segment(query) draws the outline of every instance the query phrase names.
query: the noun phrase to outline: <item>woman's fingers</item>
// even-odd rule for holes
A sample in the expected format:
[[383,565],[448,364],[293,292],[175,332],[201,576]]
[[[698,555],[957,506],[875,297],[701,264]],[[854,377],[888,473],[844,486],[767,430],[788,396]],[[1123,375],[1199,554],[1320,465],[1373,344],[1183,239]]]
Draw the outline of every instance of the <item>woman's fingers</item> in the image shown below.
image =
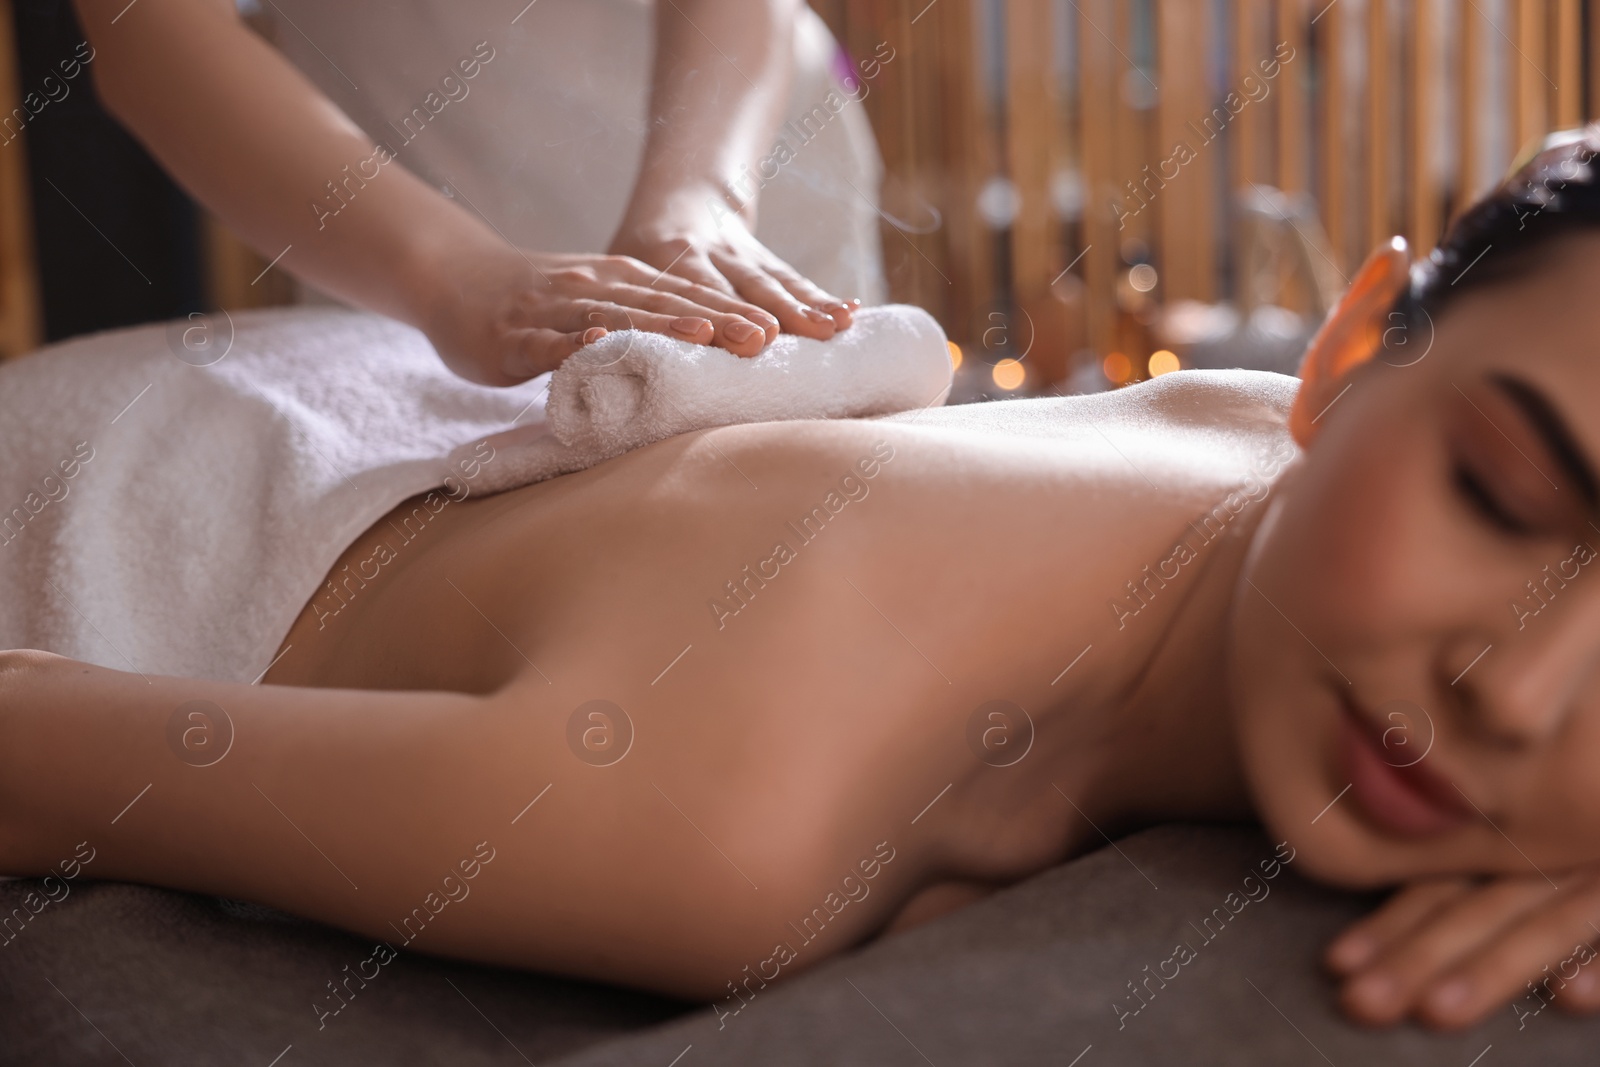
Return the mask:
[[707,310],[741,316],[765,332],[768,343],[775,338],[780,328],[778,320],[763,307],[741,298],[732,282],[715,267],[704,248],[680,238],[651,248],[650,262],[623,256],[613,257],[627,264],[611,282],[671,293],[693,301]]
[[[601,279],[599,285],[590,295],[627,307],[666,312],[667,306],[661,298],[675,298],[670,311],[679,314],[699,315],[712,320],[716,327],[715,338],[702,341],[728,347],[742,355],[753,355],[775,338],[780,328],[779,320],[766,310],[739,297],[728,280],[709,266],[702,252],[692,252],[673,265],[671,272],[660,271],[636,260],[626,260],[632,267],[624,270],[625,279]],[[762,335],[761,344],[751,348],[749,331],[738,329],[736,319],[756,326]],[[697,277],[704,277],[714,284],[702,284]]]
[[711,248],[680,242],[650,249],[652,263],[676,247],[677,253],[658,267],[625,255],[574,258],[545,276],[555,300],[533,316],[538,325],[570,332],[598,325],[610,330],[639,329],[723,347],[740,356],[755,356],[782,331],[824,340],[851,324],[854,308],[820,289],[762,249]]
[[[1589,1015],[1600,1013],[1600,975],[1595,944],[1600,941],[1600,936],[1591,931],[1591,938],[1587,943],[1579,942],[1557,964],[1549,965],[1566,985],[1560,988],[1560,982],[1552,983],[1558,987],[1559,996],[1554,998],[1554,1003],[1566,1013],[1576,1015]],[[1575,964],[1579,969],[1577,975],[1568,981],[1565,976]],[[1542,973],[1532,984],[1541,988],[1545,978]]]
[[1557,893],[1546,885],[1545,904],[1526,914],[1427,985],[1417,1012],[1424,1021],[1436,1027],[1453,1029],[1470,1025],[1507,1002],[1529,997],[1527,1010],[1542,1007],[1547,997],[1571,1011],[1584,1012],[1600,1009],[1600,968],[1594,967],[1595,953],[1589,943],[1600,939],[1592,923],[1600,904],[1592,877]]
[[647,284],[654,286],[667,277],[678,278],[731,299],[737,300],[738,295],[732,284],[714,266],[705,252],[686,241],[678,241],[664,247],[657,258],[665,262],[656,275]]
[[822,289],[781,261],[776,261],[768,266],[768,272],[798,300],[832,318],[838,330],[847,329],[853,322],[853,313],[859,301],[854,305],[843,301]]
[[623,245],[640,256],[643,262],[623,256],[613,257],[644,268],[624,279],[653,288],[663,288],[704,304],[710,309],[741,315],[765,330],[767,343],[775,338],[779,330],[822,340],[851,325],[858,302],[845,302],[821,289],[770,252],[747,232],[710,238],[680,237],[659,239],[640,245]]
[[[778,329],[778,322],[765,312],[745,305],[740,301],[715,299],[703,295],[705,291],[683,295],[640,287],[615,287],[610,294],[611,299],[622,306],[665,314],[703,317],[715,327],[717,342],[728,335],[729,328],[745,323],[753,324],[761,333],[760,344],[752,351],[748,350],[748,338],[756,336],[746,331],[733,331],[747,340],[737,342],[742,346],[740,354],[753,354],[772,339]],[[707,305],[724,305],[724,310],[715,310]],[[708,336],[700,343],[713,343]]]
[[821,340],[831,338],[839,327],[834,318],[825,312],[798,299],[770,273],[741,256],[723,256],[713,259],[716,265],[733,285],[740,296],[774,314],[782,329],[786,332]]
[[756,326],[764,334],[763,345],[775,339],[780,329],[779,320],[767,311],[735,296],[729,296],[719,291],[692,284],[685,290],[677,290],[675,294],[694,303],[700,309],[740,318]]
[[[716,274],[722,281],[722,288],[713,288],[696,283],[684,278],[673,278],[675,288],[667,290],[708,310],[739,316],[759,327],[765,333],[767,344],[775,339],[780,329],[780,321],[765,308],[754,304],[733,293],[731,283],[721,275]],[[650,288],[663,288],[659,284]]]
[[562,331],[540,328],[514,330],[507,339],[510,343],[502,368],[514,382],[524,381],[546,371],[553,370],[580,348],[603,338],[609,332],[603,327],[596,326],[574,331]]
[[[610,330],[639,330],[658,333],[695,343],[718,345],[737,355],[752,356],[759,354],[766,342],[765,332],[742,317],[716,313],[679,315],[675,310],[660,312],[610,301],[580,300],[573,302],[567,310],[564,324],[574,329],[600,326]],[[647,298],[639,297],[641,303]]]
[[1327,965],[1337,975],[1348,976],[1365,967],[1380,955],[1382,951],[1399,937],[1409,932],[1440,908],[1471,890],[1475,884],[1466,878],[1446,878],[1416,883],[1400,889],[1375,911],[1342,932],[1328,947],[1325,958]]
[[[1472,889],[1444,903],[1390,943],[1378,957],[1347,982],[1340,998],[1347,1011],[1358,1020],[1375,1025],[1390,1025],[1413,1013],[1440,977],[1506,934],[1529,913],[1549,902],[1555,892],[1543,879],[1505,879]],[[1523,980],[1513,975],[1512,982]]]

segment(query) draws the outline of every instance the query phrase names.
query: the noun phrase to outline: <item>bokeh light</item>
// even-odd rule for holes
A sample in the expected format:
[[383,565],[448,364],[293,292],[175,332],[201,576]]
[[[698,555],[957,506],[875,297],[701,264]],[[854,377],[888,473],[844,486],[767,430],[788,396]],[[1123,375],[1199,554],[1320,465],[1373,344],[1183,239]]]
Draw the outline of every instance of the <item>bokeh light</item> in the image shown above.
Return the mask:
[[1019,388],[1023,383],[1026,377],[1026,371],[1021,362],[1012,358],[1003,358],[994,365],[992,372],[993,381],[999,388],[1009,391]]
[[1131,269],[1128,276],[1130,285],[1140,293],[1148,292],[1155,288],[1158,281],[1158,275],[1156,269],[1148,264],[1138,264]]
[[1117,385],[1125,384],[1132,376],[1132,364],[1127,356],[1119,352],[1112,352],[1103,359],[1102,369],[1107,379]]
[[1155,352],[1149,357],[1148,364],[1149,374],[1154,377],[1169,373],[1181,369],[1181,363],[1178,356],[1174,352],[1163,349]]
[[958,344],[952,341],[947,341],[947,345],[952,363],[952,369],[959,369],[963,361],[963,354],[961,349]]

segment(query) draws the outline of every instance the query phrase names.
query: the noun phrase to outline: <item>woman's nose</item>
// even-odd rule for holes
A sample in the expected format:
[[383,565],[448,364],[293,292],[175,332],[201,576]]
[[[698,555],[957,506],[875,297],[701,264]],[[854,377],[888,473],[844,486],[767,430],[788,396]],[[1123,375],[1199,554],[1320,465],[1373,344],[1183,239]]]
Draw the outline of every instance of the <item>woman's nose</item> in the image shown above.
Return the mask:
[[1449,656],[1466,664],[1449,688],[1456,690],[1472,724],[1495,741],[1520,747],[1546,742],[1561,730],[1566,719],[1587,689],[1600,684],[1600,583],[1593,590],[1570,590],[1565,602],[1550,602],[1536,616],[1507,610],[1507,623],[1486,646],[1483,638],[1464,642]]

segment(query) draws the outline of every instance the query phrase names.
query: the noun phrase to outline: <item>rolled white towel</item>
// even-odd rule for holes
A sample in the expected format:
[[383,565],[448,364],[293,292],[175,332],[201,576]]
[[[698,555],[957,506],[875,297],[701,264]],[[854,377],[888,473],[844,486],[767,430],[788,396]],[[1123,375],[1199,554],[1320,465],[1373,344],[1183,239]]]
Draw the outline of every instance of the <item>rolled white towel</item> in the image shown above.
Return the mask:
[[824,342],[783,333],[759,356],[744,359],[719,348],[689,343],[655,333],[618,331],[572,355],[552,376],[547,414],[554,436],[566,446],[609,457],[675,434],[732,423],[872,415],[931,405],[947,395],[953,373],[944,333],[927,312],[914,306],[891,305],[862,309],[851,328]]
[[678,434],[735,423],[879,415],[942,404],[952,383],[952,364],[944,333],[928,312],[912,306],[888,305],[860,309],[851,328],[824,342],[782,333],[760,356],[743,359],[724,350],[639,331],[618,331],[570,356],[551,376],[544,421],[490,438],[504,459],[475,492],[489,492],[587,468],[622,453]]

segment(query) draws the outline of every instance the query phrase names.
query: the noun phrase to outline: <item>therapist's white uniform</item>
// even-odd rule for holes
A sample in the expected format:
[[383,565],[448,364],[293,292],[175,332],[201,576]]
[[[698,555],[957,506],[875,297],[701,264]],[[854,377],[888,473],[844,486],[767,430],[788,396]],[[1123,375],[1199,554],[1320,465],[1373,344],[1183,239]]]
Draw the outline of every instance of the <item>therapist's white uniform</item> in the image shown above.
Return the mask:
[[[509,239],[526,248],[555,252],[602,252],[614,233],[640,164],[645,135],[653,46],[653,9],[648,0],[365,0],[275,0],[262,8],[273,21],[277,46],[372,137],[396,150],[398,162],[437,186],[448,185]],[[757,235],[768,247],[826,290],[875,304],[885,298],[876,202],[883,167],[862,105],[843,88],[838,45],[817,15],[805,7],[798,18],[788,120],[811,116],[803,145],[798,124],[779,131],[794,154],[760,190]],[[732,86],[741,76],[724,62],[714,59],[719,69],[705,72]],[[462,77],[462,62],[493,53],[470,80]],[[826,103],[831,92],[847,102],[835,114]]]

